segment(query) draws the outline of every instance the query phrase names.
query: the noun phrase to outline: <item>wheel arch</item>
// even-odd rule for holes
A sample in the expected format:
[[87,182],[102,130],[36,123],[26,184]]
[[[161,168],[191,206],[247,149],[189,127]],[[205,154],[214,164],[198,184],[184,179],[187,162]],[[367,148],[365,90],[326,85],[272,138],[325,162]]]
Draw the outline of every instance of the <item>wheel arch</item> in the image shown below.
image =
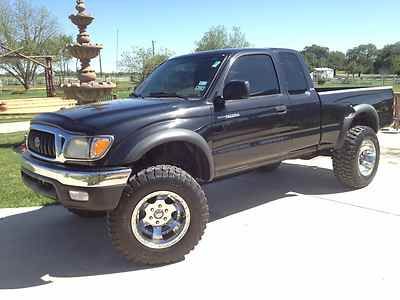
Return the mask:
[[185,129],[169,129],[162,131],[150,135],[138,142],[129,152],[126,158],[126,161],[134,164],[142,159],[147,154],[158,147],[174,143],[183,143],[192,146],[196,155],[199,155],[200,162],[198,162],[200,170],[201,180],[210,181],[214,178],[214,163],[211,148],[203,137],[197,133],[193,131]]
[[367,104],[360,104],[352,107],[353,111],[349,115],[344,118],[343,124],[335,149],[339,149],[343,146],[347,131],[352,128],[356,126],[367,126],[373,129],[376,134],[379,130],[379,117],[378,113],[375,108],[371,105]]

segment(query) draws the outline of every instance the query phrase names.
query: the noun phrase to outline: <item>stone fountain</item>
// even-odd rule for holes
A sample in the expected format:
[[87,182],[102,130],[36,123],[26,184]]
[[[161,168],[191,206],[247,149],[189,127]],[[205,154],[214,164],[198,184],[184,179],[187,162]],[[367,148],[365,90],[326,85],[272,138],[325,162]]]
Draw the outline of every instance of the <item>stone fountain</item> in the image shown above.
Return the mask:
[[63,86],[65,97],[68,99],[73,99],[77,100],[78,104],[85,104],[97,102],[104,100],[111,99],[112,95],[112,90],[116,86],[111,82],[96,82],[96,72],[90,65],[90,61],[95,58],[98,57],[103,46],[98,44],[91,43],[89,33],[86,31],[88,26],[93,22],[94,18],[86,12],[86,6],[84,0],[77,0],[76,9],[78,13],[69,17],[72,23],[79,28],[79,33],[77,37],[77,43],[66,47],[71,55],[79,60],[81,64],[81,68],[79,71],[79,82],[72,82]]

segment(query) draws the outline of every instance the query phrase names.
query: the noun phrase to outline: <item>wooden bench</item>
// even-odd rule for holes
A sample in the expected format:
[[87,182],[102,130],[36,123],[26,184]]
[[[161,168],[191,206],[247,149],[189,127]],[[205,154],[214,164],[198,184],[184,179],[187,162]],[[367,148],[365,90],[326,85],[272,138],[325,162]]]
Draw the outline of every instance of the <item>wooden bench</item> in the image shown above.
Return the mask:
[[76,105],[76,100],[66,100],[60,97],[54,97],[52,98],[34,98],[22,99],[2,100],[3,106],[6,110],[4,111],[0,108],[0,115],[12,115],[35,114],[47,112],[52,112],[60,110],[61,108],[65,108],[72,107]]

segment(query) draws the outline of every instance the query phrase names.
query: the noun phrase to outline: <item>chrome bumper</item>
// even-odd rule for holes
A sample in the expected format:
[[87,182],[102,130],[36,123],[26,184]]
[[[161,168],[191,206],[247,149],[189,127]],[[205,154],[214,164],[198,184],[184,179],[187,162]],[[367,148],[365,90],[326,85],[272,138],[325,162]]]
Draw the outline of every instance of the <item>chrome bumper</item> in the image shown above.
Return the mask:
[[64,185],[78,187],[107,187],[127,184],[129,178],[132,171],[130,168],[118,168],[90,171],[79,171],[70,169],[63,166],[62,167],[57,165],[39,161],[33,158],[29,154],[25,154],[22,158],[21,168],[37,175],[55,180]]

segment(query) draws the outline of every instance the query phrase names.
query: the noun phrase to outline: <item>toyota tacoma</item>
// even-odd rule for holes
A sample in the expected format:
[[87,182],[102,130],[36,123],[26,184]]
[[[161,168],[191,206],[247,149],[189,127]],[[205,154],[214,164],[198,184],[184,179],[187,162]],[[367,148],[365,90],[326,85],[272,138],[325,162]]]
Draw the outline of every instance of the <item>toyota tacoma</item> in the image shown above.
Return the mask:
[[32,120],[27,139],[27,151],[23,155],[21,172],[24,183],[38,193],[56,199],[72,212],[82,217],[107,216],[107,224],[114,246],[133,263],[159,264],[177,261],[190,252],[201,239],[209,217],[208,204],[202,185],[217,179],[262,167],[271,170],[278,168],[282,161],[290,159],[310,159],[317,156],[330,156],[333,162],[333,172],[341,183],[348,187],[356,189],[365,187],[372,181],[378,169],[380,150],[377,133],[382,127],[389,126],[393,120],[393,90],[389,87],[355,88],[314,88],[309,72],[301,55],[295,51],[284,49],[228,49],[193,54],[172,58],[161,65],[142,83],[135,89],[130,98],[77,107],[39,115]]

